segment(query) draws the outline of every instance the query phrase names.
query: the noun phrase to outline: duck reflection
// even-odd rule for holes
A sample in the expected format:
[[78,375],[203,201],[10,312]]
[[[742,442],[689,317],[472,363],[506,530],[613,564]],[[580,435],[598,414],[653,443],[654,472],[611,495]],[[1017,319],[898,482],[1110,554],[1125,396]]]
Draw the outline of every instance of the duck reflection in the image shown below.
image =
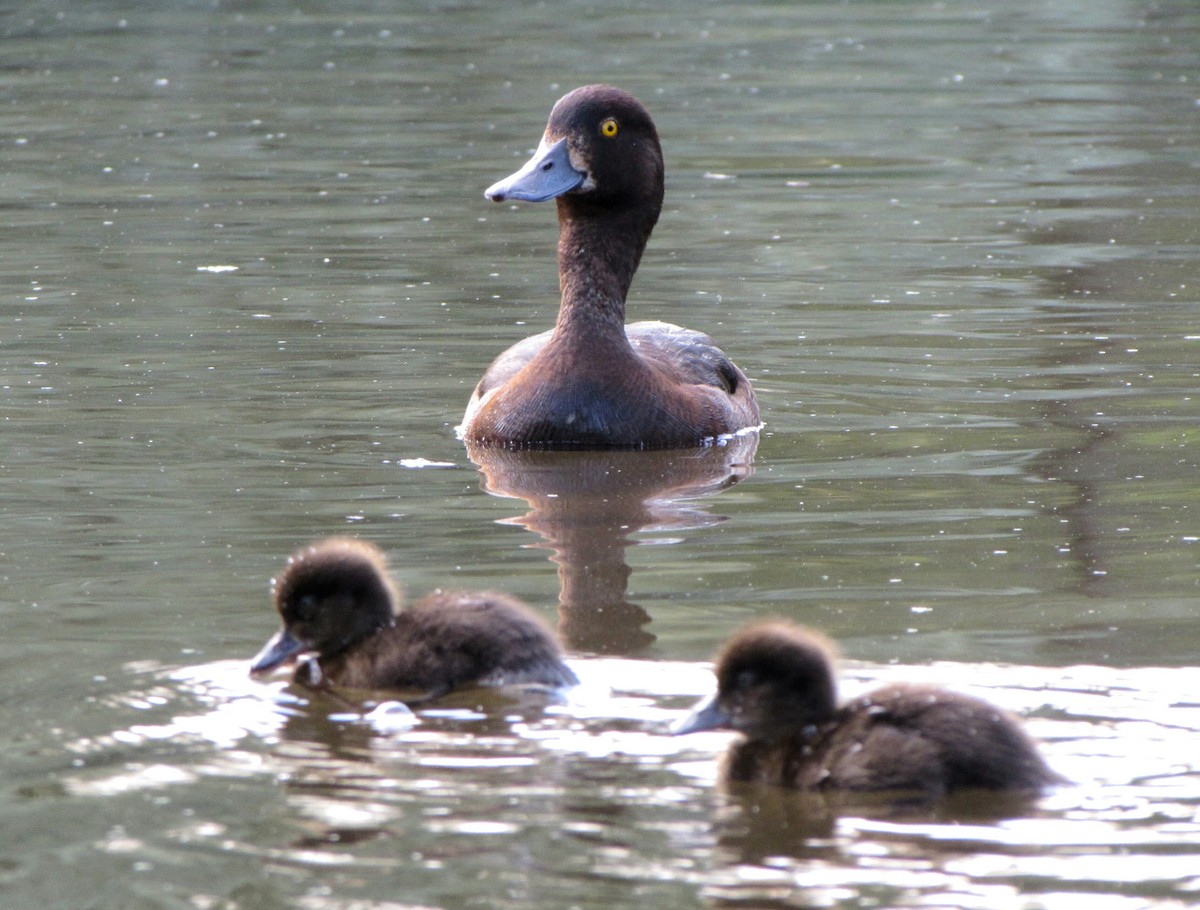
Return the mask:
[[[915,797],[901,798],[895,794],[840,791],[800,791],[754,784],[723,784],[714,813],[713,831],[719,853],[725,862],[761,866],[783,856],[801,860],[834,861],[865,829],[871,838],[909,842],[922,831],[944,826],[945,837],[924,842],[930,852],[953,852],[974,836],[986,835],[986,829],[1009,819],[1039,817],[1036,795],[1028,792],[1001,792],[976,789],[951,793],[936,799]],[[963,830],[961,840],[949,835],[954,830]]]
[[505,520],[539,534],[552,550],[560,581],[559,635],[568,648],[608,654],[628,654],[645,648],[655,639],[646,628],[651,616],[627,598],[630,570],[625,553],[633,534],[643,531],[659,535],[656,542],[664,542],[664,535],[711,526],[726,519],[710,513],[695,500],[718,493],[751,474],[758,433],[730,438],[723,446],[659,451],[517,451],[468,445],[468,455],[480,470],[484,490],[493,495],[527,500],[531,508],[524,515]]

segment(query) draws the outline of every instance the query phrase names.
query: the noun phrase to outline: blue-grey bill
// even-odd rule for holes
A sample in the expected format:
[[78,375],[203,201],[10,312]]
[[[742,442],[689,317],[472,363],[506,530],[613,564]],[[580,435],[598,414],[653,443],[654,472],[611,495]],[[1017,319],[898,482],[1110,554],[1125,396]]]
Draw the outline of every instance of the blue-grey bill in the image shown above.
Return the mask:
[[672,735],[679,735],[723,728],[728,725],[728,718],[718,705],[718,697],[715,693],[696,705],[689,715],[673,725],[670,731]]
[[266,672],[279,666],[305,650],[307,646],[295,637],[285,628],[275,634],[252,660],[250,669],[250,673],[261,673]]
[[489,187],[484,194],[487,199],[497,202],[512,200],[535,202],[547,201],[577,188],[585,181],[586,174],[576,170],[570,162],[567,138],[547,145],[545,139],[533,156],[520,170]]

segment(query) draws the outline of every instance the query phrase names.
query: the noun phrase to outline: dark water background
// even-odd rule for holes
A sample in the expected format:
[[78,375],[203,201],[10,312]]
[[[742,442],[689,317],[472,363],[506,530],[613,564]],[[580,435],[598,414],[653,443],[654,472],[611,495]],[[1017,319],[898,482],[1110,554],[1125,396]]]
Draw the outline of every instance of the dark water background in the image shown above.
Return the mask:
[[[1200,13],[1191,2],[863,2],[843,3],[27,3],[0,9],[0,667],[0,903],[13,907],[213,908],[588,907],[1187,907],[1200,891],[1199,471]],[[667,205],[635,284],[629,311],[711,332],[757,384],[766,424],[756,449],[578,464],[472,464],[453,432],[473,384],[496,351],[551,324],[557,302],[551,208],[486,204],[481,190],[525,160],[556,97],[587,81],[614,81],[648,103],[664,136]],[[848,692],[891,679],[935,679],[1019,711],[1073,784],[1005,818],[824,813],[789,795],[723,796],[712,783],[724,736],[666,737],[667,724],[712,684],[704,660],[746,618],[775,614],[820,627],[842,643]],[[296,545],[334,532],[364,535],[387,549],[406,588],[493,586],[520,595],[560,627],[586,685],[563,701],[539,695],[463,695],[401,730],[245,677],[245,661],[274,629],[266,584]]]

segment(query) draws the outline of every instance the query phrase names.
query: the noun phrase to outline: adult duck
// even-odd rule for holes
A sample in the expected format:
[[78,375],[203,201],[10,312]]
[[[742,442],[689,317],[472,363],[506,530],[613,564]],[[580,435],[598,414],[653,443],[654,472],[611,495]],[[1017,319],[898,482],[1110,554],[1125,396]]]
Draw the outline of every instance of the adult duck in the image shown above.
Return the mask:
[[900,683],[882,687],[839,707],[836,702],[832,646],[819,634],[787,623],[773,622],[749,625],[730,640],[716,660],[717,691],[674,729],[677,734],[713,729],[731,729],[744,734],[744,740],[733,745],[723,761],[724,780],[781,785],[805,790],[915,791],[928,798],[966,789],[1033,792],[1063,779],[1048,768],[1014,716],[981,699],[929,685]]
[[696,446],[760,424],[758,404],[746,375],[705,334],[662,322],[625,323],[625,303],[630,284],[662,207],[664,165],[657,129],[645,107],[632,95],[607,85],[591,85],[572,91],[555,103],[537,153],[518,171],[484,192],[493,202],[557,200],[559,224],[558,261],[562,296],[555,328],[513,345],[492,363],[474,390],[458,432],[475,444],[520,448],[666,448]]
[[563,663],[559,647],[548,627],[518,600],[494,592],[434,593],[401,611],[399,591],[390,579],[384,553],[370,543],[350,538],[329,538],[293,554],[284,572],[273,583],[275,605],[283,625],[251,662],[251,674],[265,673],[285,664],[295,663],[295,681],[312,686],[330,685],[360,689],[416,690],[422,700],[437,697],[457,688],[487,685],[538,684],[553,687],[571,686],[579,682],[572,670]]

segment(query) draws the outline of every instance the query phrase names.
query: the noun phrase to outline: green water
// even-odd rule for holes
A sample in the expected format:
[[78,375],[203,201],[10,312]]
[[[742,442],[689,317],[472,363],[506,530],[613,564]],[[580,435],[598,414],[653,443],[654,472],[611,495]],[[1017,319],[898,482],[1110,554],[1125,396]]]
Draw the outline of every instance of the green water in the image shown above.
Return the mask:
[[[620,4],[28,4],[0,13],[0,443],[1,718],[8,735],[0,754],[0,900],[6,907],[359,908],[435,907],[1182,906],[1194,902],[1200,776],[1195,759],[1200,509],[1196,449],[1200,352],[1197,302],[1200,16],[1189,3],[864,3]],[[668,171],[666,207],[634,285],[629,314],[709,331],[756,383],[766,425],[754,451],[713,451],[700,461],[590,462],[560,473],[511,465],[482,476],[453,434],[473,384],[498,350],[551,324],[557,303],[552,209],[485,203],[481,190],[525,159],[561,93],[598,79],[618,83],[647,102],[661,130]],[[747,618],[778,614],[822,628],[842,644],[849,693],[889,679],[926,678],[981,694],[1026,716],[1053,764],[1076,782],[1009,819],[818,817],[783,793],[745,803],[713,786],[723,736],[666,737],[668,723],[712,684],[703,661]],[[463,695],[396,732],[245,676],[245,662],[275,627],[266,585],[295,546],[332,533],[362,534],[387,550],[406,589],[490,586],[521,596],[561,629],[585,685],[570,697]]]

